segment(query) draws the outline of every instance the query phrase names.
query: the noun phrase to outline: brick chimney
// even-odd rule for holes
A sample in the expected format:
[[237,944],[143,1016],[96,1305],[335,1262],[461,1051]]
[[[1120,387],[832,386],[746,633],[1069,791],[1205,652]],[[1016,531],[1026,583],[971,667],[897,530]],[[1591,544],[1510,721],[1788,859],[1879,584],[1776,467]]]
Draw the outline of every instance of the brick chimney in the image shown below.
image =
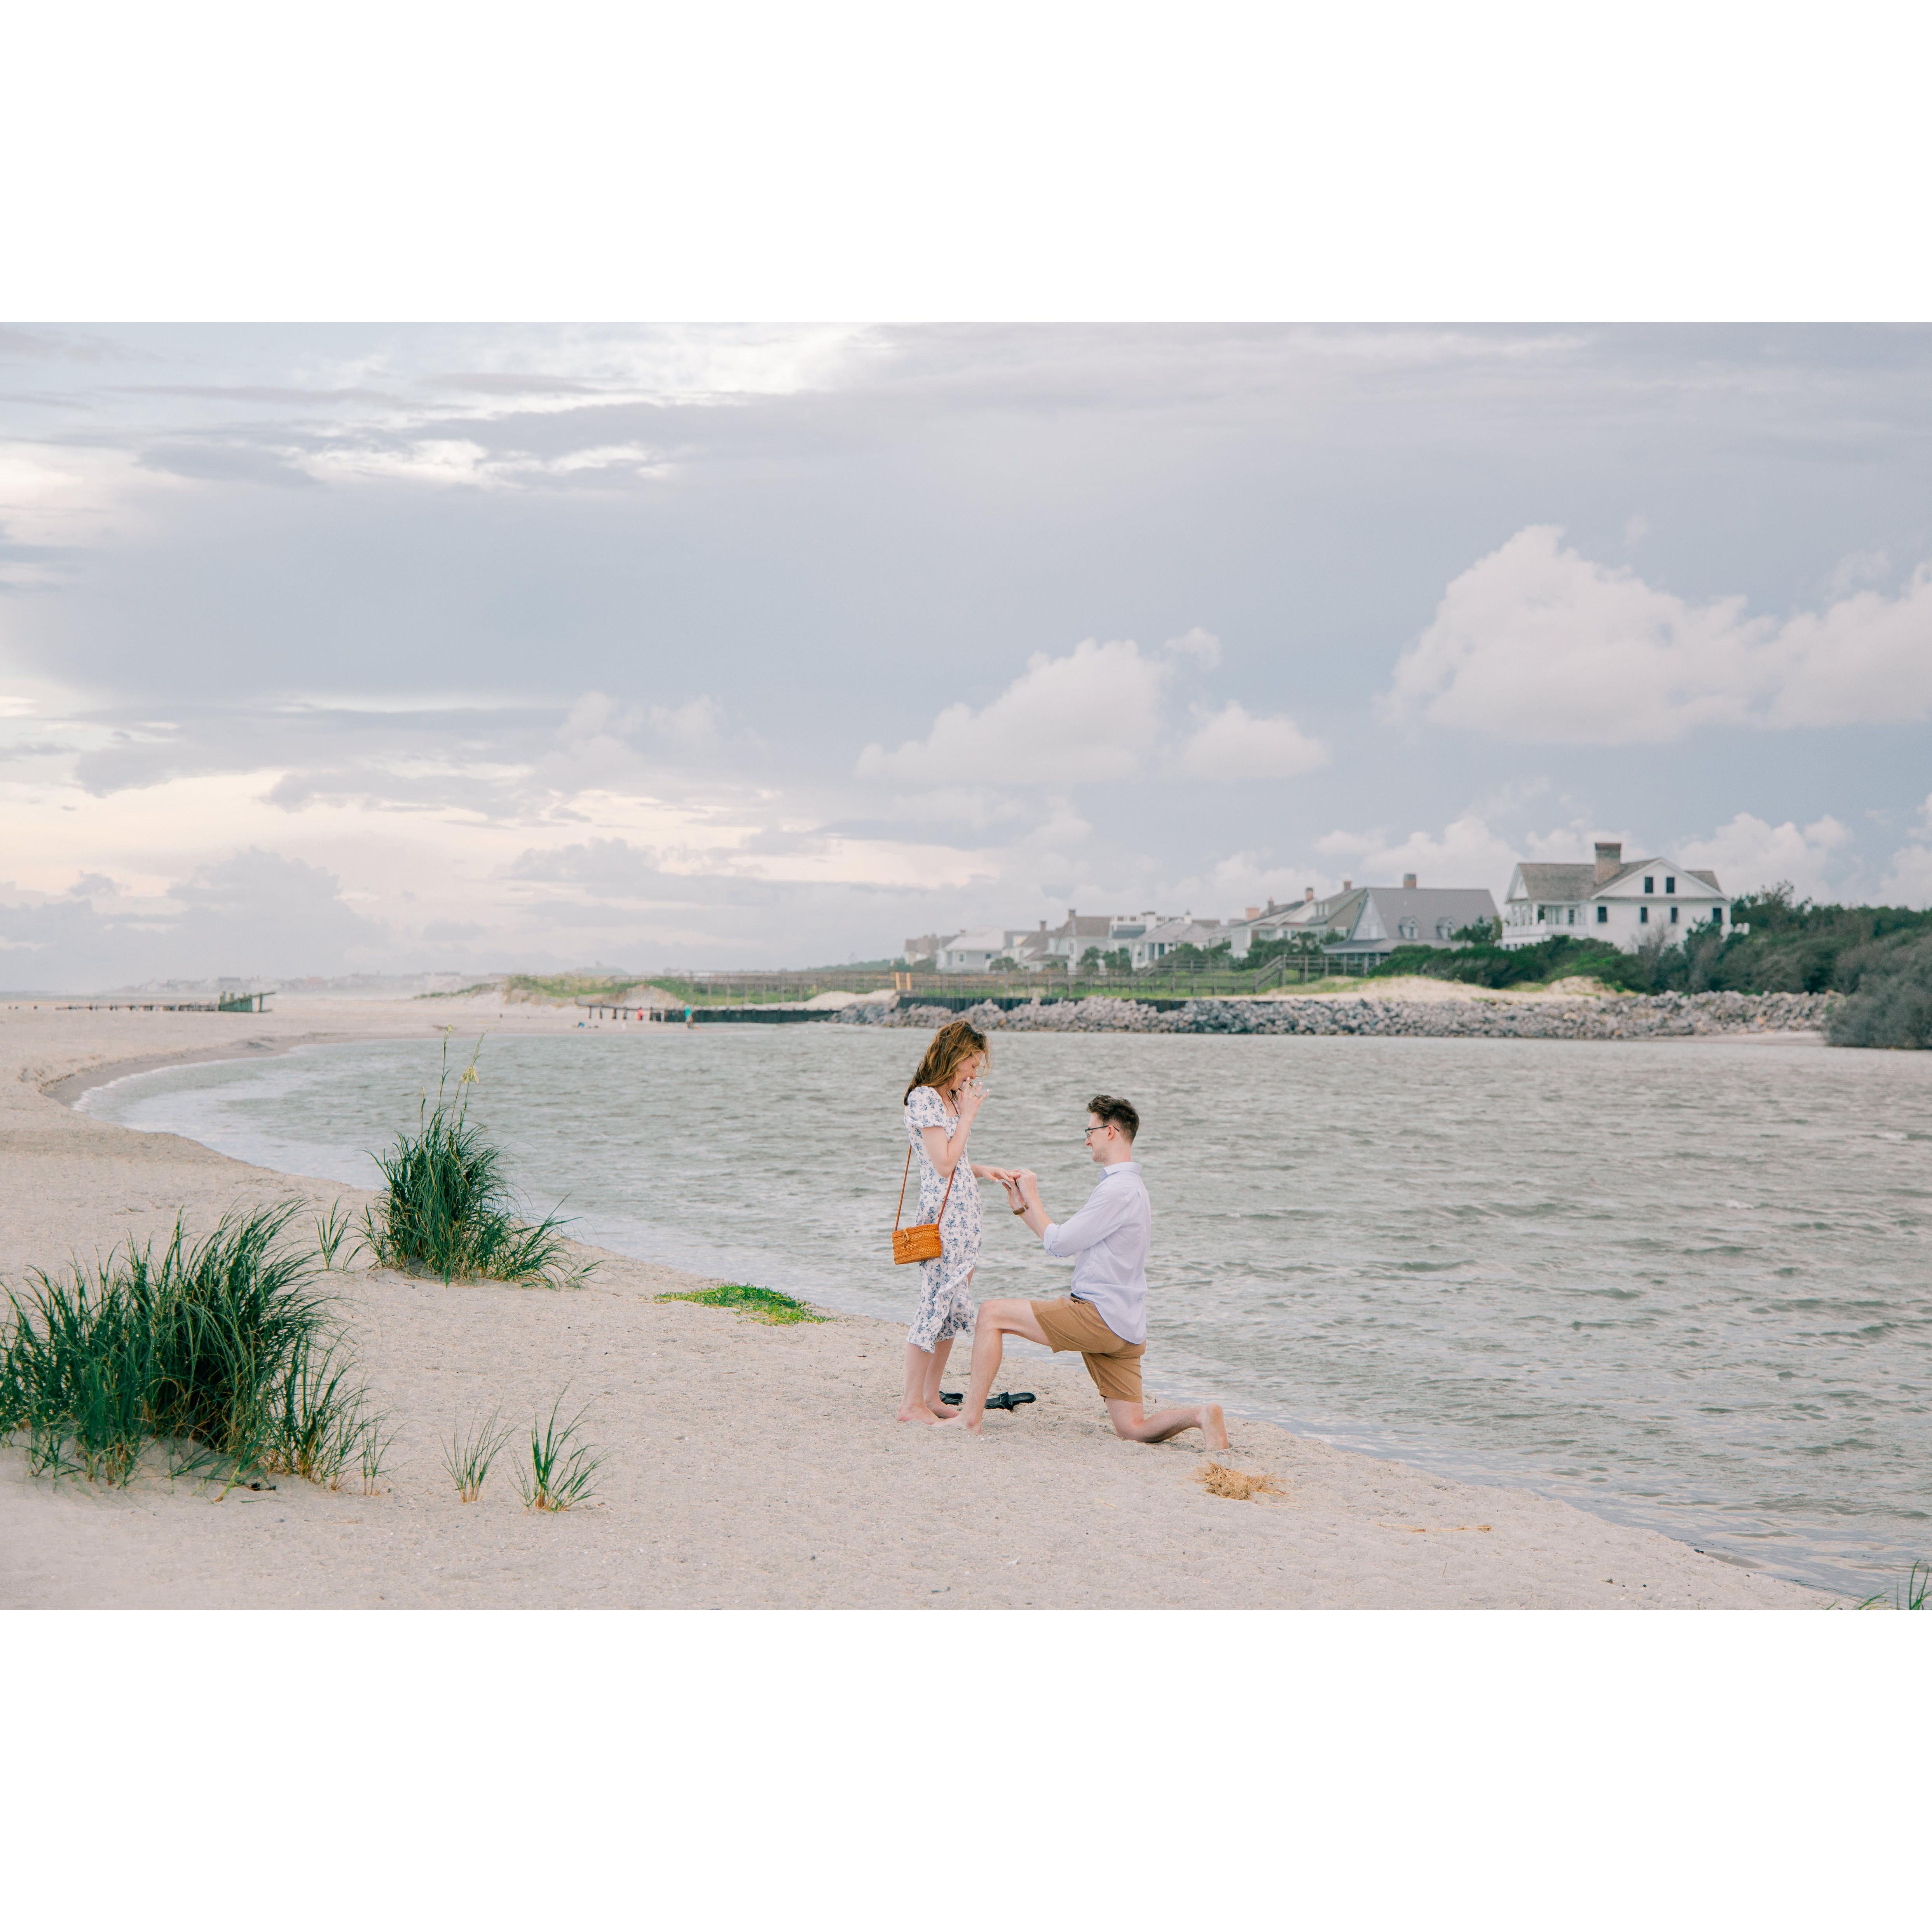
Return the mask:
[[1342,890],[1345,892],[1352,890],[1352,880],[1346,878],[1342,881]]
[[1261,908],[1256,906],[1251,905],[1245,908],[1245,917],[1247,921],[1252,922],[1261,916]]
[[1404,890],[1417,890],[1417,874],[1413,872],[1403,874],[1402,883]]
[[1594,884],[1600,886],[1622,868],[1621,842],[1598,842],[1594,846]]
[[1304,888],[1304,903],[1312,903],[1315,898],[1316,896],[1314,889],[1310,886]]

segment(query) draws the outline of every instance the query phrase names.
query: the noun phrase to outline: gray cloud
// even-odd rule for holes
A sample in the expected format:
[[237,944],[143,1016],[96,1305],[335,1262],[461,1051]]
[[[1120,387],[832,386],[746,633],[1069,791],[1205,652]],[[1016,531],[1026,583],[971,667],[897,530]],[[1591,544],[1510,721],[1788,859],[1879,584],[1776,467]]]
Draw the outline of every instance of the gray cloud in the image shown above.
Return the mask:
[[[1586,820],[1700,839],[1738,820],[1852,827],[1830,862],[1877,878],[1923,798],[1926,729],[1880,721],[1786,730],[1776,758],[1719,703],[1686,718],[1682,743],[1526,745],[1513,658],[1485,646],[1506,704],[1459,673],[1457,722],[1376,708],[1456,581],[1527,528],[1561,524],[1578,554],[1696,613],[1736,598],[1774,627],[1866,588],[1894,596],[1932,551],[1932,332],[1922,328],[968,327],[851,331],[183,327],[11,332],[0,424],[0,701],[15,798],[67,783],[75,812],[130,828],[124,859],[79,848],[13,909],[41,920],[76,874],[191,877],[194,864],[136,847],[190,790],[232,835],[194,862],[297,840],[382,911],[371,947],[529,943],[519,892],[633,923],[639,949],[714,947],[720,960],[875,950],[936,920],[1035,916],[1052,897],[1145,901],[1309,868],[1334,836],[1472,855]],[[1118,757],[1052,728],[1027,737],[998,706],[1037,657],[1065,659],[1083,638],[1161,640],[1200,626],[1221,639],[1220,662],[1187,665],[1190,752]],[[410,910],[370,854],[400,839],[497,902]],[[1489,843],[1448,839],[1478,799],[1546,775],[1556,792],[1488,816]],[[958,769],[930,770],[937,720],[958,706],[988,728],[940,736]],[[856,778],[868,746],[905,769]],[[44,854],[45,824],[5,845]]]

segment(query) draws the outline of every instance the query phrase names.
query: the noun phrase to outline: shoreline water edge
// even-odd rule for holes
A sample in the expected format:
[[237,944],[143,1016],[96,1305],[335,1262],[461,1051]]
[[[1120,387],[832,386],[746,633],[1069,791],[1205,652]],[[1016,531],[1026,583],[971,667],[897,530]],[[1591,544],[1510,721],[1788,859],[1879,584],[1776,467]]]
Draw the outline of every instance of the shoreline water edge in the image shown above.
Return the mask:
[[[1208,1454],[1184,1440],[1153,1450],[1115,1442],[1076,1361],[1027,1364],[1039,1404],[970,1444],[892,1424],[900,1330],[862,1316],[776,1329],[660,1294],[711,1284],[634,1258],[580,1248],[598,1267],[586,1287],[565,1292],[430,1279],[361,1266],[326,1276],[396,1438],[393,1466],[368,1494],[321,1488],[288,1476],[259,1491],[142,1472],[123,1489],[32,1475],[17,1442],[0,1460],[0,1602],[10,1606],[262,1606],[1822,1607],[1829,1594],[1526,1490],[1448,1480],[1418,1468],[1241,1420],[1227,1462],[1274,1475],[1281,1493],[1232,1502],[1201,1483]],[[202,1228],[238,1205],[281,1201],[359,1210],[366,1193],[250,1166],[174,1135],[136,1133],[73,1111],[78,1091],[142,1066],[278,1052],[326,1040],[436,1037],[454,1016],[405,1002],[315,1002],[244,1021],[224,1047],[196,1016],[0,1014],[0,1189],[16,1206],[0,1233],[0,1283],[166,1233],[178,1214]],[[465,1504],[441,1475],[437,1443],[468,1411],[542,1409],[562,1388],[587,1402],[603,1459],[596,1504],[551,1518],[524,1510],[506,1480]],[[574,1028],[574,1014],[526,1012],[488,1028],[514,1036]]]

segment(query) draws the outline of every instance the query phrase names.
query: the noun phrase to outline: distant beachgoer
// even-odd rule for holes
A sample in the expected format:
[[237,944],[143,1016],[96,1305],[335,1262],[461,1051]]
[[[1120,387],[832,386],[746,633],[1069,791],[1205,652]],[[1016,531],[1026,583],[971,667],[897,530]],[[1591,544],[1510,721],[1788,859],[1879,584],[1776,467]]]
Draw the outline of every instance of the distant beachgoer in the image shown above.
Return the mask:
[[943,1250],[938,1258],[920,1264],[922,1290],[907,1342],[904,1390],[897,1420],[930,1424],[953,1413],[940,1402],[940,1381],[955,1336],[973,1331],[974,1310],[970,1290],[982,1240],[981,1201],[976,1180],[989,1178],[1010,1185],[1008,1172],[973,1165],[966,1156],[970,1129],[984,1100],[989,1051],[983,1034],[962,1019],[944,1024],[934,1034],[904,1097],[906,1136],[917,1157],[920,1185],[917,1224],[939,1222]]
[[959,1411],[947,1423],[979,1433],[989,1390],[1001,1362],[1004,1335],[1015,1334],[1059,1352],[1078,1352],[1105,1403],[1116,1434],[1124,1439],[1154,1444],[1198,1427],[1212,1450],[1229,1446],[1222,1408],[1214,1402],[1144,1414],[1142,1371],[1147,1330],[1145,1263],[1150,1246],[1151,1208],[1133,1149],[1140,1118],[1126,1100],[1101,1094],[1090,1100],[1084,1144],[1102,1174],[1087,1204],[1063,1225],[1050,1221],[1041,1202],[1036,1173],[1026,1168],[1000,1177],[1011,1205],[1053,1256],[1075,1261],[1070,1294],[1054,1300],[991,1300],[976,1311],[970,1387]]

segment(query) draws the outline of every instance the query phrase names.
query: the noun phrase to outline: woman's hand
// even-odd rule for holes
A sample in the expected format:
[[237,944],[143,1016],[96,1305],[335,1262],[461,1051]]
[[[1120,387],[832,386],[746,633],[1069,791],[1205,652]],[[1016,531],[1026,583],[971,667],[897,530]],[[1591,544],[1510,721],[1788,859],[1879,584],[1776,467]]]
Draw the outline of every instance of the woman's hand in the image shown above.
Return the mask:
[[983,1080],[976,1077],[962,1082],[956,1090],[956,1109],[962,1124],[969,1123],[976,1116],[985,1098],[986,1086]]

